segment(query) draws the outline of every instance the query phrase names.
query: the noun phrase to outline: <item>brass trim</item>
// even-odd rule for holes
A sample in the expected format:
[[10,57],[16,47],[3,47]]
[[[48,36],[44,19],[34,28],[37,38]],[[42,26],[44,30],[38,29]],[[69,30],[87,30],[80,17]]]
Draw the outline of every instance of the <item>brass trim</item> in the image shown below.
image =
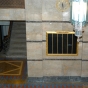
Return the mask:
[[[57,0],[56,2],[56,6],[55,6],[58,11],[62,11],[63,12],[69,9],[70,5],[69,1],[67,0]],[[66,5],[65,6],[64,8],[62,7],[61,6],[62,3]]]
[[73,33],[72,36],[72,49],[71,53],[73,53]]
[[63,31],[47,31],[46,34],[48,33],[49,35],[49,33],[52,34],[50,33],[57,34],[55,33],[60,34],[75,34],[75,32]]
[[58,53],[58,33],[57,35],[57,55]]
[[21,63],[20,72],[19,70],[19,75],[21,75],[22,68],[23,64],[23,60]]
[[63,53],[63,33],[62,35],[62,55]]
[[[68,45],[68,33],[67,35],[67,47]],[[68,52],[68,46],[67,48],[67,54]]]
[[52,35],[52,54],[53,52],[53,33]]
[[56,35],[61,34],[75,34],[75,32],[63,31],[47,31],[46,34],[46,55],[49,56],[77,56],[78,54],[78,46],[79,43],[77,41],[77,46],[76,51],[77,53],[75,54],[62,54],[64,53],[60,54],[48,54],[48,34],[52,34],[50,33],[54,34],[58,34]]
[[46,56],[48,53],[48,34],[46,32],[46,43],[47,41],[46,46]]

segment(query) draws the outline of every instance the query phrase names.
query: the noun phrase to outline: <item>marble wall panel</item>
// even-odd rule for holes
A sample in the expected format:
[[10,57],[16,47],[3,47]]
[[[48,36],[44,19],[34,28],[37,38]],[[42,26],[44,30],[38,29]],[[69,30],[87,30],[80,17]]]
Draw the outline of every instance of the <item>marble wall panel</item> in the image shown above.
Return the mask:
[[46,32],[49,31],[62,31],[62,23],[55,23],[49,22],[51,23],[42,23],[42,27],[43,31],[42,30],[43,34],[42,32],[43,38],[43,40],[46,40]]
[[29,41],[42,41],[42,23],[26,23],[26,40]]
[[42,43],[40,42],[27,42],[27,59],[30,60],[42,60]]
[[42,19],[42,0],[25,0],[25,4],[26,14],[26,20],[29,21],[41,21]]
[[76,60],[78,61],[74,60],[66,60],[62,62],[63,64],[63,69],[62,67],[63,75],[64,76],[81,76],[81,60]]
[[88,41],[88,26],[87,24],[84,28],[83,26],[83,32],[84,30],[83,35],[83,41]]
[[43,63],[43,75],[46,76],[81,76],[81,60],[76,61],[74,60],[44,60]]
[[25,20],[25,9],[0,9],[0,20]]
[[82,60],[88,60],[88,43],[83,43],[83,47],[82,56]]
[[62,61],[52,60],[44,60],[43,63],[43,75],[46,76],[62,76],[63,72],[62,74]]
[[11,9],[10,12],[10,20],[26,20],[25,13],[25,9]]
[[57,20],[62,21],[63,20],[62,15],[62,11],[58,11],[58,9],[56,7],[56,0],[43,0],[42,9],[42,20],[48,20],[53,21],[51,20],[55,21],[59,21]]
[[0,20],[9,20],[10,18],[10,11],[5,9],[0,9]]
[[81,76],[84,77],[88,77],[88,61],[82,61],[82,72]]
[[73,25],[70,23],[62,23],[62,30],[64,31],[68,31],[73,32]]
[[43,77],[43,72],[42,65],[42,61],[27,61],[28,73],[28,77]]

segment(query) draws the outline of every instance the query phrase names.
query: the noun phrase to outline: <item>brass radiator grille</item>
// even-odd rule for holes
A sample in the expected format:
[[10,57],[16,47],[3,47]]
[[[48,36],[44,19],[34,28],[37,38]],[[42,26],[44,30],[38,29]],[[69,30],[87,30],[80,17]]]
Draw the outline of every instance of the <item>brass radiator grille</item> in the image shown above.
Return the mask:
[[25,8],[24,0],[0,0],[0,8]]
[[74,34],[74,32],[64,32],[66,31],[57,32],[51,31],[53,32],[46,32],[46,54],[49,55],[77,55],[78,53],[78,49],[77,38]]

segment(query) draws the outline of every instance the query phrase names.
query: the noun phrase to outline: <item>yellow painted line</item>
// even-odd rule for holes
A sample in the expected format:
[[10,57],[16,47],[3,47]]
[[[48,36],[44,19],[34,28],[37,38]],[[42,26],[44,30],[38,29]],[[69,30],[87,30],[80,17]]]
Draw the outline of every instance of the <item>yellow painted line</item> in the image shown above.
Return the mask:
[[17,68],[12,70],[11,70],[1,73],[0,74],[0,75],[3,74],[14,71],[19,69],[21,68]]
[[21,65],[19,74],[21,74],[23,63],[22,61]]
[[[21,75],[22,67],[23,66],[23,61],[0,61],[0,65],[1,63],[5,62],[5,63],[12,65],[12,66],[16,66],[16,69],[13,69],[13,70],[8,70],[9,71],[3,72],[3,73],[0,73],[0,75]],[[18,74],[8,74],[8,72],[11,72],[19,69],[19,73]],[[16,65],[10,62],[20,62],[21,65],[20,66]],[[6,74],[7,73],[7,74]]]
[[14,66],[19,67],[21,67],[10,62],[4,62]]

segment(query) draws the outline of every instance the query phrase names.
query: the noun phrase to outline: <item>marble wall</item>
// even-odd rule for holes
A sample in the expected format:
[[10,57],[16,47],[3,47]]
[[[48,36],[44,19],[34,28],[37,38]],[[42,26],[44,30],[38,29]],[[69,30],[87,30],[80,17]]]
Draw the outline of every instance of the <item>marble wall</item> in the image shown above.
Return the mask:
[[25,20],[25,9],[0,9],[0,20],[6,20],[4,21],[9,20]]
[[78,56],[47,56],[46,53],[46,31],[73,31],[73,27],[70,22],[70,7],[69,7],[64,11],[63,12],[57,8],[59,8],[59,7],[55,5],[60,1],[58,0],[25,0],[25,9],[0,9],[0,20],[25,20],[26,22],[26,35],[27,53],[27,59],[28,73],[28,77],[35,77],[52,76],[77,76],[88,77],[88,53],[87,55],[88,51],[88,25],[82,29],[84,30],[83,36],[80,40],[78,47]]
[[[88,26],[87,26],[82,29],[86,32],[83,33],[83,36],[80,40],[79,44],[78,45],[78,56],[47,56],[46,53],[46,31],[73,31],[73,27],[70,22],[70,7],[64,11],[63,12],[56,7],[56,2],[57,4],[58,0],[41,0],[35,1],[37,0],[26,0],[26,21],[27,19],[26,26],[26,33],[27,47],[27,51],[28,69],[28,77],[33,77],[50,76],[78,76],[87,77],[88,75],[88,70],[87,66],[88,66],[87,62],[88,54],[87,55],[88,51],[87,45],[88,47],[87,41],[88,43],[87,32],[87,28]],[[32,67],[29,66],[31,65]]]

